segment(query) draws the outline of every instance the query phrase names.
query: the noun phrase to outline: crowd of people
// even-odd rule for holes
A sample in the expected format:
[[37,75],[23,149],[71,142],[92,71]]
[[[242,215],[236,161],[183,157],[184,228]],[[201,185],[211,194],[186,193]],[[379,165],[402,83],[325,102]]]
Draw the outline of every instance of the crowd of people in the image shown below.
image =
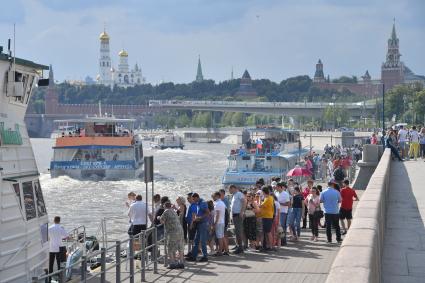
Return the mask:
[[323,151],[325,153],[321,154],[314,152],[304,158],[304,166],[310,173],[313,180],[320,180],[324,181],[332,178],[336,179],[341,186],[344,179],[347,178],[351,179],[353,173],[350,169],[362,158],[362,147],[357,145],[349,147],[344,147],[340,145],[334,146],[329,146],[327,143]]
[[384,142],[386,147],[391,149],[392,155],[400,161],[408,160],[412,159],[416,161],[418,158],[425,159],[425,127],[422,127],[418,132],[418,128],[416,126],[412,126],[410,129],[401,125],[396,129],[389,129],[389,130],[384,138]]
[[[343,180],[341,187],[337,180],[332,179],[327,183],[328,187],[324,189],[312,179],[308,180],[305,189],[291,178],[285,182],[275,177],[270,186],[266,185],[262,179],[258,180],[255,187],[244,190],[234,185],[230,185],[228,193],[223,189],[213,193],[210,200],[205,200],[197,193],[190,193],[185,197],[181,196],[176,199],[174,203],[166,196],[155,195],[154,211],[146,214],[146,203],[142,201],[142,196],[130,192],[128,201],[130,224],[129,235],[136,235],[146,228],[148,217],[158,228],[158,240],[165,235],[170,262],[169,269],[185,268],[185,261],[207,262],[210,256],[218,257],[242,254],[248,250],[267,253],[276,251],[291,241],[295,242],[299,241],[303,229],[309,229],[311,235],[310,240],[315,242],[319,241],[319,228],[326,228],[326,242],[332,243],[332,228],[336,232],[336,242],[340,243],[351,223],[353,201],[358,199],[354,189],[349,187],[349,180]],[[229,251],[229,243],[234,240],[234,248]],[[183,253],[187,244],[187,254]]]

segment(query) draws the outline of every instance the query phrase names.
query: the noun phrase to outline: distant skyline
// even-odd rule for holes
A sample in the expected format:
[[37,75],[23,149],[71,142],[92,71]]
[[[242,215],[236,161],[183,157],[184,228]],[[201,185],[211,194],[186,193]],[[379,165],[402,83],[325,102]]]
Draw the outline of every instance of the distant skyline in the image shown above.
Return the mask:
[[385,61],[387,43],[395,17],[403,62],[417,74],[425,74],[425,1],[419,0],[370,1],[364,0],[310,0],[306,1],[250,0],[167,0],[149,1],[127,0],[118,1],[108,0],[15,0],[2,3],[0,11],[0,44],[6,48],[8,38],[13,36],[13,23],[16,23],[16,45],[17,56],[54,66],[56,80],[83,80],[87,74],[94,79],[98,73],[99,35],[105,26],[111,38],[111,56],[115,67],[118,62],[118,51],[123,48],[129,53],[129,60],[131,67],[137,62],[148,82],[155,84],[162,80],[187,83],[195,80],[198,57],[200,53],[204,78],[221,81],[229,79],[233,68],[235,78],[241,77],[244,70],[248,69],[253,79],[267,78],[277,82],[299,74],[313,76],[318,59],[323,60],[325,76],[333,78],[343,75],[360,77],[367,69],[373,78],[380,78],[381,63]]

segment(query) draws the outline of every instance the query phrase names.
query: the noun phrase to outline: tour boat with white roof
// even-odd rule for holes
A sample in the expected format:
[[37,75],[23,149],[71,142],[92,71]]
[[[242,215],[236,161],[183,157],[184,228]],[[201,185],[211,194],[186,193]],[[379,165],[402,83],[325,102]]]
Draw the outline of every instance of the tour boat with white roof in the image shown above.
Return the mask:
[[151,146],[152,148],[163,149],[171,148],[174,149],[184,149],[183,138],[178,135],[171,132],[166,132],[166,133],[155,136],[153,142],[152,141]]
[[289,170],[293,168],[308,151],[301,147],[299,131],[290,129],[284,129],[272,127],[259,128],[248,129],[244,130],[242,137],[243,145],[236,149],[232,149],[227,158],[228,164],[222,180],[223,185],[226,187],[233,184],[243,187],[248,187],[255,186],[257,179],[263,178],[266,184],[270,184],[273,177],[279,177],[283,178]]
[[70,127],[76,130],[66,132],[62,132],[56,139],[54,147],[54,155],[50,165],[50,172],[52,177],[56,177],[65,175],[77,179],[98,178],[110,180],[119,180],[137,178],[140,176],[143,170],[143,152],[142,139],[140,135],[134,133],[134,119],[120,119],[112,117],[90,117],[82,119],[58,120],[54,122],[62,129]]
[[39,173],[24,120],[24,116],[33,90],[36,85],[47,85],[48,80],[40,78],[45,70],[50,68],[27,60],[13,57],[10,48],[6,55],[0,45],[0,179],[0,283],[15,283],[31,282],[31,277],[43,274],[48,262],[49,251],[48,236],[48,218],[45,204],[39,180]]

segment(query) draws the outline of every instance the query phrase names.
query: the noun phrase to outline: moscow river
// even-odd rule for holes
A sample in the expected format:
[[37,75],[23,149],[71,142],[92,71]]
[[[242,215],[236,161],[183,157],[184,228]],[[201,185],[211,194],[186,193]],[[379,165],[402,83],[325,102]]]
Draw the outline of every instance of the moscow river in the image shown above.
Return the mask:
[[[56,215],[60,215],[64,226],[68,229],[81,225],[86,225],[89,235],[95,234],[100,224],[102,218],[106,218],[108,232],[121,235],[126,231],[128,224],[125,203],[128,192],[133,191],[142,194],[145,200],[146,185],[142,180],[110,181],[79,181],[67,177],[51,178],[48,169],[53,153],[54,139],[31,139],[38,167],[41,174],[40,179],[50,219]],[[177,149],[155,150],[151,149],[148,142],[144,144],[144,156],[154,155],[154,189],[157,194],[169,196],[173,202],[178,196],[182,196],[190,192],[197,192],[203,197],[209,199],[212,193],[222,187],[221,179],[227,164],[226,157],[230,150],[234,146],[226,144],[186,143],[184,150]],[[148,202],[151,203],[151,186],[149,185]]]

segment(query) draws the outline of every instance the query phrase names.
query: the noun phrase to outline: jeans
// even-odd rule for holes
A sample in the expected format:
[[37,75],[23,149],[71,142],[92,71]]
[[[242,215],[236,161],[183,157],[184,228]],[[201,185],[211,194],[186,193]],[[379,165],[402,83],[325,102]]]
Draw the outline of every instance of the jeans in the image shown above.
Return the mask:
[[192,255],[195,259],[197,257],[199,248],[199,243],[201,243],[201,248],[203,256],[206,257],[208,256],[206,243],[208,236],[208,223],[206,222],[198,222],[196,226],[196,235],[194,241],[194,245],[192,251]]
[[235,228],[235,232],[236,240],[237,244],[240,249],[243,249],[243,235],[244,231],[243,226],[243,220],[241,216],[239,215],[234,214],[233,217],[233,223]]
[[341,235],[339,223],[339,214],[331,214],[325,213],[325,215],[326,231],[327,239],[330,243],[332,240],[332,230],[331,232],[332,227],[335,229],[336,233],[336,239],[338,242],[341,241]]
[[309,214],[309,219],[311,227],[312,235],[318,237],[318,229],[319,221],[320,219],[316,216],[318,215],[313,214]]
[[287,219],[288,213],[281,212],[280,215],[280,224],[283,229],[284,236],[283,238],[283,242],[286,242],[287,225]]
[[[307,221],[309,217],[308,216],[308,211],[306,208],[304,211],[304,217],[302,222],[303,222],[302,228],[306,229],[307,227]],[[309,229],[311,229],[311,221],[309,224]]]
[[289,226],[293,232],[294,233],[299,237],[301,228],[300,227],[302,208],[293,208],[289,209],[291,210],[289,221]]
[[423,159],[425,156],[425,144],[420,144],[420,155]]
[[392,153],[393,154],[401,161],[402,159],[399,154],[398,150],[392,145],[387,145],[387,148],[390,148]]

